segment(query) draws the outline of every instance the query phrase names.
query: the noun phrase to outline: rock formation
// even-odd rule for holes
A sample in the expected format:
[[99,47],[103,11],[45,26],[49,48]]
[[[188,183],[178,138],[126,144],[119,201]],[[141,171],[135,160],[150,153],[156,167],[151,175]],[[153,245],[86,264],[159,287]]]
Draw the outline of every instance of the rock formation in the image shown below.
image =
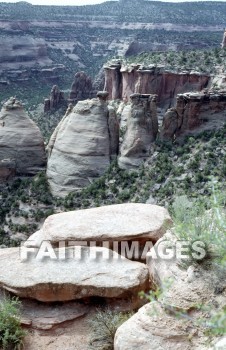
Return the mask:
[[[38,257],[36,253],[27,260],[21,260],[20,248],[8,248],[0,250],[0,286],[5,290],[7,290],[21,297],[34,299],[45,302],[66,301],[95,297],[125,299],[138,299],[138,293],[143,290],[147,290],[149,284],[148,277],[148,269],[146,265],[138,262],[133,262],[106,248],[100,247],[84,247],[79,246],[71,248],[60,248],[56,253],[56,258],[50,257],[46,258]],[[65,254],[65,258],[61,257]],[[58,254],[61,258],[57,258]]]
[[44,101],[44,112],[47,112],[58,107],[63,103],[64,99],[64,94],[59,88],[57,85],[54,85],[52,88],[50,93],[50,97]]
[[133,94],[130,96],[131,100],[130,110],[126,111],[128,112],[127,129],[120,150],[120,156],[118,160],[118,163],[121,168],[130,168],[137,167],[141,164],[143,160],[149,156],[150,149],[152,144],[155,140],[158,132],[158,124],[156,102],[156,95],[149,95]]
[[226,109],[226,92],[215,92],[211,91],[205,92],[180,94],[177,97],[177,103],[175,108],[172,108],[166,112],[160,134],[161,140],[166,141],[172,140],[175,138],[180,138],[186,135],[199,133],[204,130],[208,130],[221,128],[226,121],[225,113]]
[[224,48],[226,47],[226,27],[225,29],[222,42],[221,47]]
[[81,71],[82,72],[77,72],[74,77],[74,81],[71,87],[71,91],[69,97],[69,102],[73,102],[74,103],[79,101],[88,99],[93,97],[93,92],[92,81],[91,79],[85,72]]
[[126,203],[124,204],[112,205],[89,209],[66,212],[49,216],[45,221],[41,230],[35,233],[25,242],[25,246],[30,247],[39,247],[43,241],[48,241],[55,245],[62,241],[71,242],[106,242],[126,242],[135,241],[139,242],[141,248],[147,241],[156,242],[164,234],[166,230],[172,223],[171,219],[167,210],[162,207],[154,205],[139,203]]
[[[116,333],[114,347],[115,350],[160,350],[164,349],[171,350],[183,350],[200,349],[207,350],[211,347],[207,340],[206,333],[206,327],[196,327],[206,315],[206,310],[210,309],[216,312],[221,311],[226,301],[226,275],[224,267],[220,267],[213,263],[208,263],[208,267],[203,264],[193,264],[188,262],[187,268],[183,267],[179,259],[153,258],[159,250],[155,247],[161,247],[161,252],[169,252],[169,247],[175,249],[176,239],[171,234],[167,233],[152,249],[148,261],[151,279],[155,282],[157,286],[162,287],[163,294],[157,301],[153,301],[144,306],[118,329]],[[170,282],[168,287],[163,288],[166,282]],[[197,306],[201,304],[203,308]]]
[[4,172],[3,178],[8,177],[7,172],[11,174],[34,174],[44,168],[46,160],[43,138],[39,129],[33,121],[29,118],[20,102],[12,97],[4,104],[0,114],[0,173]]
[[113,100],[116,99],[121,99],[122,97],[122,81],[121,66],[121,62],[116,62],[104,67],[105,73],[105,81],[104,90],[105,90],[109,92],[109,99]]
[[129,96],[134,93],[147,94],[156,94],[161,107],[167,108],[172,106],[176,100],[176,94],[192,91],[200,91],[207,86],[210,78],[208,74],[201,74],[197,72],[187,72],[177,73],[164,70],[164,67],[158,67],[152,66],[144,67],[139,64],[132,64],[129,66],[121,66],[120,62],[107,65],[105,68],[105,88],[109,93],[109,99],[121,99],[125,101],[129,101]]
[[87,186],[92,180],[97,178],[104,173],[110,164],[111,158],[115,156],[118,146],[119,132],[119,128],[116,115],[112,109],[109,109],[106,100],[106,91],[103,94],[99,93],[99,98],[90,100],[80,101],[74,108],[70,105],[66,114],[55,130],[50,140],[48,147],[48,151],[49,155],[47,169],[47,174],[51,189],[54,194],[58,196],[63,196],[74,190]]

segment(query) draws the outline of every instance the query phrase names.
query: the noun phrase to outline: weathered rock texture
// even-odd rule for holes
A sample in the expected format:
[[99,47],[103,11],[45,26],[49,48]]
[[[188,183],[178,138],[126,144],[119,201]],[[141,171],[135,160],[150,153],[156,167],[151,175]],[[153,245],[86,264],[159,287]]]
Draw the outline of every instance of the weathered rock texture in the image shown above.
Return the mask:
[[4,105],[0,113],[0,173],[6,178],[13,173],[22,174],[34,174],[44,167],[46,163],[44,144],[43,138],[39,129],[33,121],[27,115],[21,103],[14,98],[10,98]]
[[63,103],[64,99],[64,94],[59,88],[57,85],[54,85],[51,90],[50,95],[50,97],[44,101],[44,112],[47,112],[58,107]]
[[116,156],[119,140],[119,128],[116,115],[112,109],[109,109],[104,97],[99,96],[101,98],[77,102],[78,104],[74,108],[70,105],[66,114],[55,130],[50,140],[48,147],[49,159],[48,157],[47,173],[48,179],[53,193],[58,196],[63,196],[76,189],[87,186],[92,180],[97,178],[102,175],[109,165],[112,157]]
[[177,97],[177,103],[175,108],[172,108],[167,111],[164,118],[160,136],[163,141],[167,141],[182,137],[182,136],[190,134],[198,133],[204,130],[217,129],[222,127],[226,121],[226,93],[222,92],[203,92],[199,93],[193,93],[179,94]]
[[91,79],[85,72],[81,71],[82,72],[78,72],[75,74],[74,81],[71,87],[71,90],[69,98],[69,102],[73,102],[73,103],[90,98],[94,97],[93,94],[92,80]]
[[[220,311],[225,304],[226,300],[225,269],[214,264],[206,266],[200,264],[195,266],[192,265],[187,268],[182,268],[176,260],[159,258],[157,259],[150,259],[149,264],[151,277],[158,286],[163,286],[166,281],[171,281],[170,286],[163,288],[164,292],[159,301],[151,302],[143,307],[131,318],[120,327],[116,333],[114,350],[160,350],[164,349],[171,350],[185,350],[200,349],[204,350],[209,349],[209,341],[206,335],[206,327],[197,327],[196,322],[202,320],[206,313],[205,307],[209,308],[213,311]],[[156,243],[161,245],[161,250],[165,252],[169,249],[169,241],[165,240],[168,237],[164,237]],[[152,250],[152,256],[155,256],[156,246]],[[203,310],[195,306],[203,304]],[[186,316],[178,316],[178,312]]]
[[158,132],[158,124],[156,102],[156,95],[150,95],[132,94],[130,97],[131,101],[131,105],[127,109],[128,118],[127,121],[126,131],[120,150],[120,156],[118,160],[118,163],[121,168],[129,168],[138,167],[142,162],[146,158],[150,155],[151,146],[155,140]]
[[222,45],[222,48],[225,48],[226,46],[226,27],[225,29],[223,37],[222,43],[221,47]]
[[89,311],[88,306],[78,302],[71,302],[59,304],[54,305],[41,303],[34,300],[22,299],[21,316],[20,320],[22,325],[32,327],[32,329],[47,330],[51,329],[58,325],[62,324],[66,322],[71,321],[86,315]]
[[0,250],[0,287],[13,293],[21,297],[30,298],[45,302],[66,301],[87,298],[92,296],[107,298],[131,298],[138,299],[138,292],[147,289],[148,285],[148,270],[146,265],[123,258],[116,253],[106,248],[89,247],[75,247],[66,249],[66,259],[61,259],[65,249],[61,248],[55,254],[60,254],[61,258],[53,259],[49,258],[41,259],[37,259],[36,254],[32,255],[28,260],[22,261],[19,248],[9,248]]
[[170,226],[172,222],[168,212],[165,208],[154,205],[139,203],[124,203],[126,204],[112,205],[95,208],[74,211],[57,214],[49,216],[45,221],[41,231],[35,232],[24,244],[28,246],[39,247],[43,241],[49,241],[53,244],[63,241],[81,241],[88,242],[92,241],[96,242],[133,241],[131,240],[142,242],[151,241],[156,242],[166,232],[166,228]]
[[157,67],[153,66],[143,67],[140,64],[128,66],[121,66],[120,63],[115,64],[110,64],[109,66],[105,66],[105,88],[109,93],[109,99],[121,99],[128,102],[130,95],[134,93],[147,94],[156,94],[158,97],[158,101],[162,107],[170,107],[174,104],[177,94],[192,91],[200,91],[207,86],[210,78],[209,75],[201,74],[197,72],[186,72],[178,73],[167,71],[162,67]]

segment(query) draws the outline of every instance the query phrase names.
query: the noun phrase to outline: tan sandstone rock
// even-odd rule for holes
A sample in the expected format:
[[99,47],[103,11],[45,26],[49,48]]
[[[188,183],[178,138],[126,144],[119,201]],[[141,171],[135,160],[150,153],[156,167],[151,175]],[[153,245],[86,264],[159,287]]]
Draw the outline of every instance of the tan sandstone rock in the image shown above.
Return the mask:
[[63,241],[89,241],[102,242],[107,241],[111,242],[118,241],[141,241],[144,245],[146,241],[157,241],[166,232],[167,226],[171,225],[172,221],[167,210],[165,208],[155,205],[139,203],[126,203],[124,204],[112,205],[82,210],[74,211],[51,215],[45,221],[41,231],[35,233],[25,242],[26,246],[30,246],[39,247],[43,240],[47,240],[54,244]]
[[51,138],[48,147],[48,153],[49,155],[47,167],[47,175],[52,192],[55,196],[64,196],[72,191],[86,186],[104,173],[110,164],[111,159],[117,151],[119,132],[119,127],[116,116],[108,107],[107,102],[101,98],[83,101],[79,101],[75,108],[70,107],[62,121],[58,125]]
[[[206,327],[197,326],[197,322],[206,325],[202,320],[206,315],[206,310],[212,311],[220,311],[226,302],[226,273],[224,268],[212,263],[192,265],[186,267],[181,264],[181,260],[171,259],[153,258],[157,250],[157,246],[161,246],[161,250],[166,252],[169,247],[174,246],[177,241],[175,237],[168,233],[151,249],[148,264],[151,278],[158,286],[163,287],[163,292],[158,301],[151,302],[143,307],[116,331],[114,350],[160,350],[164,349],[171,350],[205,350],[209,349],[210,340],[206,334]],[[197,308],[201,304],[203,309]]]
[[[46,165],[46,159],[43,138],[39,129],[36,125],[28,116],[21,103],[12,97],[4,104],[0,114],[0,159],[2,171],[4,170],[5,175],[7,178],[7,168],[11,174],[11,169],[15,169],[12,171],[18,174],[33,174],[41,170]],[[6,167],[8,163],[9,168]]]
[[67,301],[92,297],[113,298],[138,299],[138,292],[142,290],[146,290],[148,286],[148,270],[146,265],[137,262],[133,262],[120,256],[116,252],[103,248],[74,247],[65,249],[65,258],[63,247],[53,253],[52,260],[48,257],[42,259],[42,253],[36,254],[37,251],[26,258],[25,254],[21,259],[21,250],[18,248],[8,248],[0,250],[0,287],[13,293],[21,297],[34,299],[45,302],[63,301]]

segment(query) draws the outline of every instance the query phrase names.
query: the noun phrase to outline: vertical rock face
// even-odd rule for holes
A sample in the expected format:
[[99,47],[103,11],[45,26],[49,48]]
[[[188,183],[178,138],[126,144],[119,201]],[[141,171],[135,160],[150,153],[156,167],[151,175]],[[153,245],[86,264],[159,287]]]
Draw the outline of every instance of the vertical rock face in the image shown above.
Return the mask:
[[170,108],[165,114],[163,121],[162,128],[160,134],[160,139],[163,141],[172,141],[174,138],[175,134],[178,129],[178,114],[176,108]]
[[226,47],[226,27],[225,29],[222,42],[221,47],[224,48]]
[[107,96],[107,92],[99,93],[98,94],[99,98],[85,101],[79,101],[75,107],[70,106],[64,117],[54,132],[50,140],[48,147],[48,151],[49,155],[47,167],[47,174],[51,189],[54,195],[60,196],[64,196],[74,190],[87,186],[93,180],[102,175],[110,164],[111,157],[117,153],[119,139],[119,128],[115,113],[108,107],[106,100]]
[[152,144],[155,140],[158,132],[158,123],[156,105],[156,95],[149,95],[133,94],[130,96],[131,100],[130,112],[129,110],[128,114],[127,127],[126,133],[121,146],[120,152],[120,156],[118,161],[120,168],[132,168],[137,167],[141,164],[144,159],[148,157],[150,149]]
[[14,98],[10,98],[4,105],[0,113],[0,171],[3,179],[14,174],[33,174],[39,171],[45,166],[46,161],[43,138],[39,129],[33,121],[28,116],[24,110],[22,104]]
[[169,109],[166,113],[163,122],[162,128],[160,134],[162,141],[169,141],[190,134],[198,133],[204,130],[208,130],[221,128],[226,121],[226,117],[225,113],[226,109],[226,94],[222,92],[217,93],[211,92],[195,93],[179,94],[177,97],[177,101],[176,108]]
[[167,71],[162,67],[148,66],[147,68],[143,67],[139,64],[133,64],[129,66],[122,66],[119,62],[105,67],[105,88],[109,93],[109,99],[121,99],[125,101],[129,101],[129,96],[134,93],[147,94],[158,94],[158,101],[161,107],[170,108],[176,101],[176,94],[192,91],[200,91],[207,86],[209,79],[209,75],[196,72],[185,72],[179,73]]
[[120,70],[121,68],[121,63],[119,62],[115,63],[110,65],[111,66],[104,67],[105,71],[105,83],[104,90],[109,92],[109,99],[121,99],[122,97],[122,75]]
[[58,107],[64,100],[64,94],[59,88],[57,85],[54,85],[51,90],[50,97],[44,101],[44,112],[47,112]]
[[81,71],[82,72],[78,72],[75,74],[74,81],[71,87],[71,90],[69,98],[69,102],[78,102],[78,101],[87,99],[93,97],[93,93],[92,82],[91,78],[88,76],[87,76],[85,72]]

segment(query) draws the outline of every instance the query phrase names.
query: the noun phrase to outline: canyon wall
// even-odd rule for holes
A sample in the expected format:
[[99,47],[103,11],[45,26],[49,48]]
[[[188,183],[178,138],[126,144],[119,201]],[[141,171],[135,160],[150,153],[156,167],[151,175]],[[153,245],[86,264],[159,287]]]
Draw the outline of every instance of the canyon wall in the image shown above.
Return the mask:
[[150,66],[146,68],[138,64],[127,66],[121,66],[119,62],[116,64],[110,64],[109,66],[105,66],[105,90],[109,92],[109,99],[121,99],[126,102],[129,101],[129,96],[134,93],[147,94],[156,94],[158,97],[158,102],[161,107],[168,108],[175,104],[177,94],[192,91],[200,91],[208,85],[210,78],[209,74],[201,74],[197,72],[184,72],[178,73],[165,70],[164,67],[160,67]]
[[200,93],[191,93],[179,94],[177,97],[177,102],[175,107],[168,110],[164,116],[162,128],[160,134],[161,141],[172,141],[176,138],[178,140],[182,138],[186,135],[192,135],[200,133],[202,131],[222,128],[226,121],[226,93],[222,92],[204,92]]

